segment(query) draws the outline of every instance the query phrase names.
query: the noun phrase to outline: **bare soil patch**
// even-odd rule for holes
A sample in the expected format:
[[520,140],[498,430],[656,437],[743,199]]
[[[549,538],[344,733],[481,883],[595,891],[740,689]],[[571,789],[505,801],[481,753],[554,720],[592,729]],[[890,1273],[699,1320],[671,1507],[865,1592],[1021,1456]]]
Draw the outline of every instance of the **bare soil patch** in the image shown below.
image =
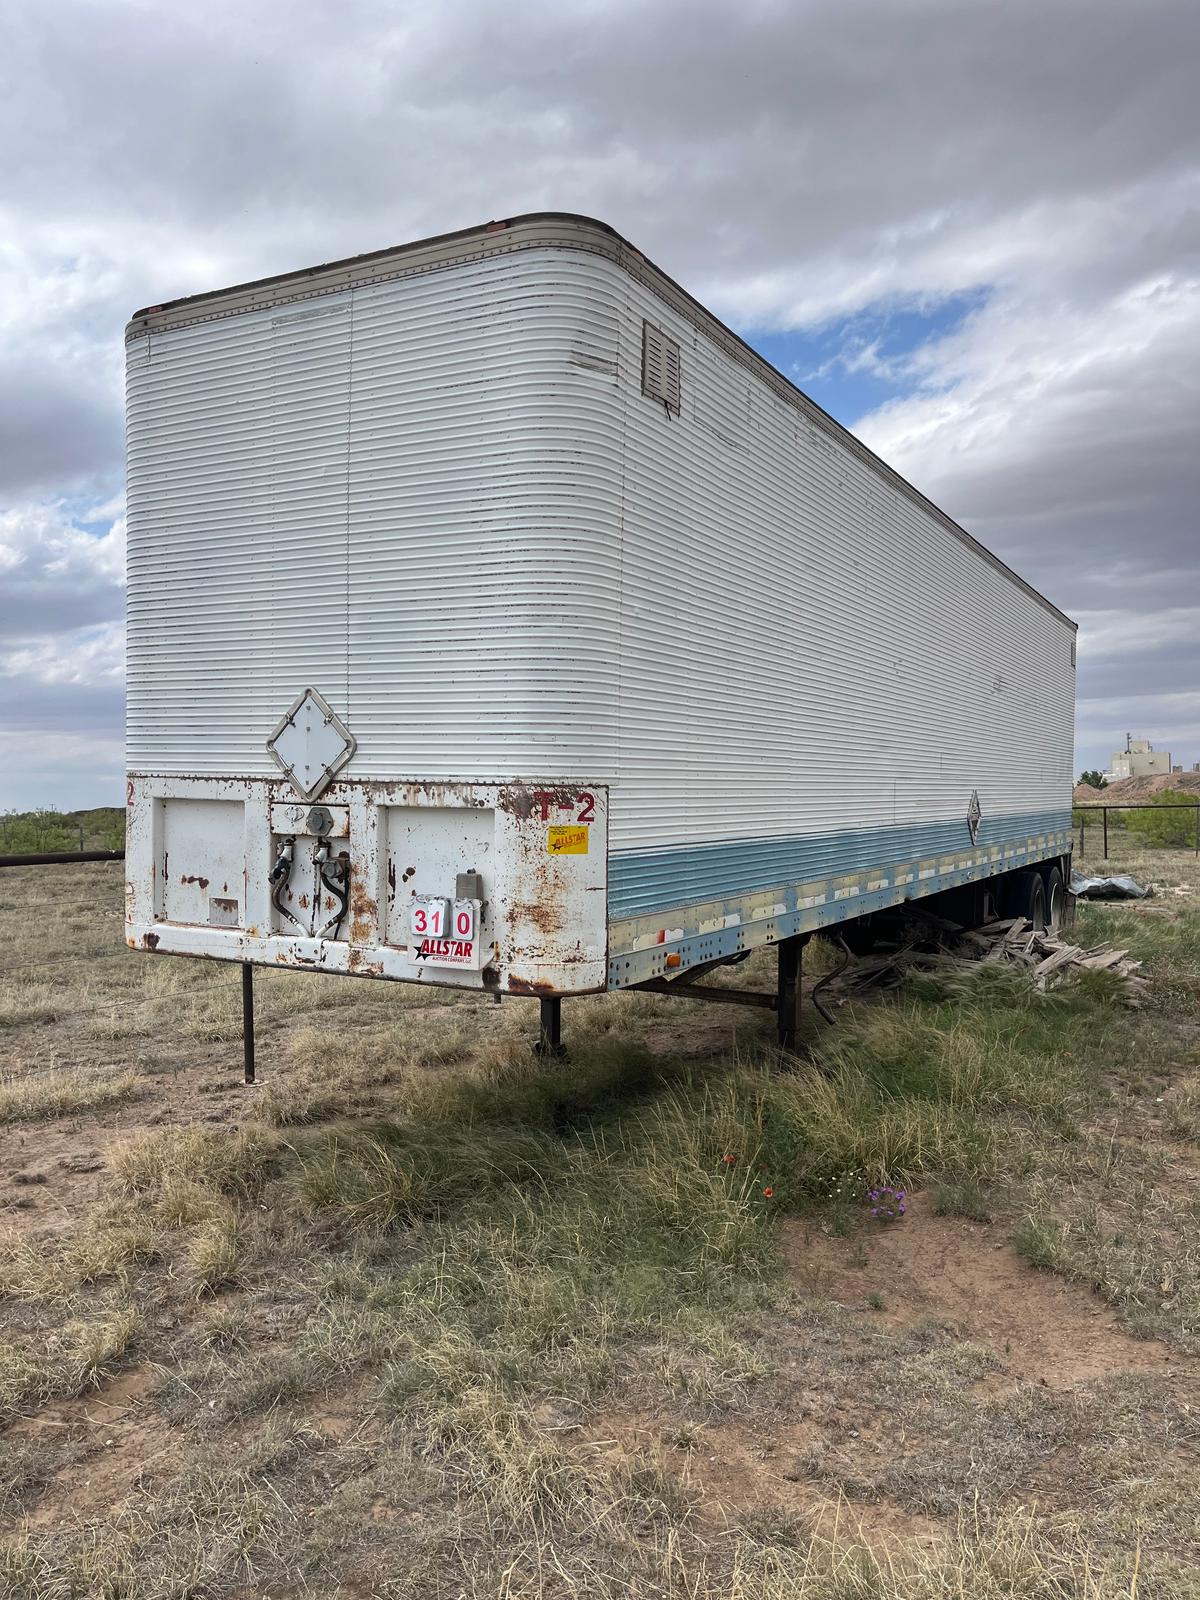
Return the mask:
[[748,1514],[763,1532],[792,1528],[792,1536],[833,1540],[849,1538],[884,1558],[914,1538],[931,1542],[937,1538],[940,1523],[885,1497],[857,1503],[813,1479],[805,1464],[806,1454],[821,1430],[813,1423],[780,1422],[759,1429],[739,1420],[723,1420],[685,1430],[671,1425],[666,1417],[608,1410],[591,1419],[581,1435],[581,1451],[616,1466],[651,1463],[677,1482],[685,1495],[694,1498],[697,1518],[709,1536],[719,1537],[745,1525]]
[[[872,1294],[883,1302],[876,1314],[887,1326],[901,1327],[926,1318],[950,1324],[961,1337],[993,1348],[1009,1375],[1061,1390],[1114,1373],[1160,1372],[1173,1367],[1193,1381],[1200,1372],[1200,1363],[1157,1342],[1134,1339],[1120,1328],[1115,1311],[1090,1291],[1035,1268],[1016,1253],[1001,1228],[933,1214],[930,1197],[916,1194],[906,1216],[852,1242],[805,1222],[785,1221],[782,1231],[783,1247],[799,1286],[850,1310],[868,1311]],[[851,1263],[857,1250],[865,1257],[862,1265]]]

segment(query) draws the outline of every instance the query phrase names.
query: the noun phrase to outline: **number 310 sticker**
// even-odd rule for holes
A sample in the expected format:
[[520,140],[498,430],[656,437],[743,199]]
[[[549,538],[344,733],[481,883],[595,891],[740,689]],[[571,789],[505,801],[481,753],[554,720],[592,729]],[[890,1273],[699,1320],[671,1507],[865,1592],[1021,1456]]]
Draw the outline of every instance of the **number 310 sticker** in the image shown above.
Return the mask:
[[449,900],[443,897],[423,897],[414,899],[410,912],[410,928],[414,939],[442,938],[447,936],[450,920]]
[[452,907],[448,899],[441,897],[420,897],[413,900],[410,913],[410,930],[414,940],[440,939],[447,938],[463,941],[474,940],[477,929],[479,902],[473,899],[454,900]]

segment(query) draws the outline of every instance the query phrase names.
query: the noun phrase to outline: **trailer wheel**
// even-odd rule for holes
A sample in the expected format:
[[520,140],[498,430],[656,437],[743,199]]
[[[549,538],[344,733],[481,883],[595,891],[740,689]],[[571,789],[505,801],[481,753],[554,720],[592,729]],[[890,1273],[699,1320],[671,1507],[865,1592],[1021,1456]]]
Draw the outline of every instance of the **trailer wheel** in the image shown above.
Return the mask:
[[1056,866],[1051,866],[1045,876],[1045,915],[1046,927],[1051,930],[1057,930],[1063,922],[1065,902],[1065,887],[1060,869]]
[[1046,928],[1046,884],[1039,872],[1031,870],[1012,873],[1006,900],[1006,915],[1013,917],[1024,917],[1038,930]]

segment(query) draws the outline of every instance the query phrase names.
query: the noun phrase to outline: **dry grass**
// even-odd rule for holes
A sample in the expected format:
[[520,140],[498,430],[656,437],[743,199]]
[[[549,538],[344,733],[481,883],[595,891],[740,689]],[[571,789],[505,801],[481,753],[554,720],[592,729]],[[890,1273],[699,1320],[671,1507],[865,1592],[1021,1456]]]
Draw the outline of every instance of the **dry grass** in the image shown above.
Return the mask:
[[91,1075],[67,1069],[48,1073],[43,1077],[18,1079],[0,1083],[0,1124],[41,1121],[105,1109],[135,1099],[146,1088],[135,1073],[121,1073],[109,1076]]
[[271,1131],[251,1124],[236,1129],[220,1130],[197,1126],[147,1131],[117,1143],[109,1150],[108,1165],[115,1191],[132,1196],[144,1195],[168,1203],[179,1192],[212,1190],[222,1195],[250,1196],[262,1186],[280,1154],[281,1142]]
[[13,1338],[0,1348],[0,1419],[9,1418],[13,1412],[40,1405],[53,1398],[71,1398],[100,1382],[129,1351],[142,1329],[142,1315],[130,1305],[117,1305],[97,1317],[65,1323],[47,1340],[35,1335]]
[[22,984],[7,982],[0,985],[0,1028],[15,1028],[33,1024],[54,1022],[61,1013],[63,1006],[63,994],[48,983],[30,983]]
[[241,1258],[239,1218],[232,1210],[223,1215],[209,1217],[197,1227],[188,1240],[186,1257],[188,1272],[196,1294],[214,1293],[235,1283]]
[[[928,978],[884,1003],[846,1009],[807,1062],[781,1072],[758,1014],[626,994],[568,1004],[569,1064],[534,1060],[532,1006],[284,973],[261,974],[259,1088],[236,1085],[237,974],[212,963],[136,958],[119,949],[119,874],[0,879],[0,934],[40,900],[35,962],[68,948],[91,953],[52,986],[35,971],[0,1038],[7,1088],[30,1113],[3,1130],[18,1185],[0,1244],[0,1400],[11,1417],[90,1394],[134,1360],[144,1382],[99,1446],[94,1427],[64,1414],[60,1480],[16,1431],[0,1439],[0,1503],[42,1519],[0,1546],[0,1595],[32,1600],[296,1594],[717,1600],[1110,1600],[1195,1594],[1190,1554],[1200,1504],[1189,1465],[1200,1407],[1177,1366],[1051,1387],[1013,1375],[1007,1349],[935,1315],[900,1318],[890,1284],[835,1305],[818,1273],[798,1284],[779,1253],[779,1219],[793,1216],[864,1264],[873,1250],[861,1198],[872,1181],[930,1187],[936,1212],[979,1231],[981,1251],[1015,1236],[1031,1260],[1111,1302],[1135,1331],[1189,1345],[1200,1325],[1194,1172],[1188,1154],[1200,1103],[1200,893],[1149,910],[1086,910],[1088,942],[1117,938],[1143,955],[1155,986],[1141,1016],[1115,1011],[1101,983],[1037,998],[1008,972]],[[769,983],[764,956],[727,981]],[[82,1099],[36,1098],[46,1084],[78,1086]]]

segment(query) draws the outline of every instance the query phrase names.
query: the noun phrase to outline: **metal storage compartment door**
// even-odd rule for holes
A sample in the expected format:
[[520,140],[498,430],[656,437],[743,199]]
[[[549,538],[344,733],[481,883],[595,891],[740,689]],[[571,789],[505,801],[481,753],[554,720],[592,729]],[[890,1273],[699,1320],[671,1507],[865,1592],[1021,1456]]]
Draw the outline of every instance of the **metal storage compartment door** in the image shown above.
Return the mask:
[[244,896],[245,806],[236,800],[196,799],[164,799],[156,806],[157,864],[156,916],[172,922],[227,927],[239,927]]

